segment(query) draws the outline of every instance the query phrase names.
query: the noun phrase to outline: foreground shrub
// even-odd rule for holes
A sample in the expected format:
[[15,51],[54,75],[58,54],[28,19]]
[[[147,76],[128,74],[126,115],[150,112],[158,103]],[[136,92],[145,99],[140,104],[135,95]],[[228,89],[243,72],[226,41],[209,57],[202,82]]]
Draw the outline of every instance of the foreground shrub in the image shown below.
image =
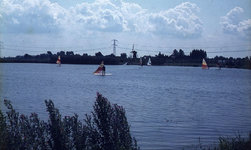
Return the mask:
[[213,146],[215,147],[203,146],[201,142],[199,140],[199,145],[193,146],[195,145],[193,145],[187,148],[190,149],[194,149],[199,150],[197,149],[204,150],[251,150],[251,131],[249,134],[249,139],[246,139],[242,138],[240,134],[239,134],[234,137],[233,138],[220,136],[219,139],[219,144]]
[[49,116],[48,122],[41,121],[36,113],[32,113],[29,117],[23,115],[19,115],[12,106],[10,101],[4,99],[5,106],[10,110],[6,112],[7,116],[6,116],[0,111],[0,150],[19,149],[17,150],[30,149],[39,149],[44,150],[48,149],[63,150],[87,150],[91,149],[104,150],[133,150],[139,149],[136,139],[131,137],[130,130],[125,114],[125,110],[121,107],[117,105],[111,105],[108,100],[98,93],[94,107],[93,105],[94,111],[91,115],[86,115],[85,123],[79,122],[77,113],[73,117],[66,116],[62,119],[61,115],[51,100],[45,102]]
[[92,149],[100,149],[115,150],[119,150],[138,149],[136,139],[131,137],[130,132],[130,128],[128,124],[127,119],[125,115],[125,110],[121,107],[116,104],[112,105],[110,103],[106,98],[102,97],[102,95],[98,94],[97,99],[93,107],[94,108],[94,112],[92,112],[92,117],[90,116],[86,116],[86,120],[88,131],[88,135],[90,136],[89,141],[89,145],[93,145]]

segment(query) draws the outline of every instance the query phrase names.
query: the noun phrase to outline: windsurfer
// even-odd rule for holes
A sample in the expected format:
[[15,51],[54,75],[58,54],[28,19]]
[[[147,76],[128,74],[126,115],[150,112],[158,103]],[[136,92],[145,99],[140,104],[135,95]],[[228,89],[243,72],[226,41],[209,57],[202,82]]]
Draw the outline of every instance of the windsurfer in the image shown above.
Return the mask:
[[105,66],[103,64],[102,71],[102,75],[105,75]]
[[221,66],[218,60],[216,65],[220,70],[221,68]]

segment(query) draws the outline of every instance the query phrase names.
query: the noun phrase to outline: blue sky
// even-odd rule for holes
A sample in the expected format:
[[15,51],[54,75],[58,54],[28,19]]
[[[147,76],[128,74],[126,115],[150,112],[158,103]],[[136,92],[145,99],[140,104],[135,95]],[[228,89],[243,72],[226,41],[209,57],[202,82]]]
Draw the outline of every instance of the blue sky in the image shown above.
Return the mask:
[[1,51],[1,56],[4,57],[28,54],[34,55],[50,51],[54,53],[61,51],[73,51],[81,55],[85,53],[92,55],[99,51],[105,55],[113,54],[112,39],[118,40],[116,50],[116,56],[125,53],[129,56],[133,43],[138,56],[149,55],[154,56],[160,52],[166,55],[171,55],[174,49],[182,49],[187,56],[194,49],[201,49],[206,50],[210,58],[216,56],[235,57],[240,57],[251,56],[251,0],[187,0],[117,0],[0,0],[0,31]]

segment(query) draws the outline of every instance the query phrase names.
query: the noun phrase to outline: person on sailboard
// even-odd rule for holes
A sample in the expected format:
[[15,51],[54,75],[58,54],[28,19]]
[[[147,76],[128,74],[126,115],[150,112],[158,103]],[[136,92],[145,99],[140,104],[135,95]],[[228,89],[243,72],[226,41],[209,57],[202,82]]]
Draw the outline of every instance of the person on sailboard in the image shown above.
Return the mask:
[[221,66],[218,60],[216,65],[220,70],[221,68]]
[[102,71],[102,75],[105,75],[105,66],[103,64]]

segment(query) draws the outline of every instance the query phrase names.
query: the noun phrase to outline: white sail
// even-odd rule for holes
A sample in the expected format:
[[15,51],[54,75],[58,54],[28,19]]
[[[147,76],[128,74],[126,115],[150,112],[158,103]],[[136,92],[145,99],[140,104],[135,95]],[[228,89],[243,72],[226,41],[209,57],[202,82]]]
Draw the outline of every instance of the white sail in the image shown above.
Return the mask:
[[149,57],[147,64],[149,66],[151,66],[151,59]]

